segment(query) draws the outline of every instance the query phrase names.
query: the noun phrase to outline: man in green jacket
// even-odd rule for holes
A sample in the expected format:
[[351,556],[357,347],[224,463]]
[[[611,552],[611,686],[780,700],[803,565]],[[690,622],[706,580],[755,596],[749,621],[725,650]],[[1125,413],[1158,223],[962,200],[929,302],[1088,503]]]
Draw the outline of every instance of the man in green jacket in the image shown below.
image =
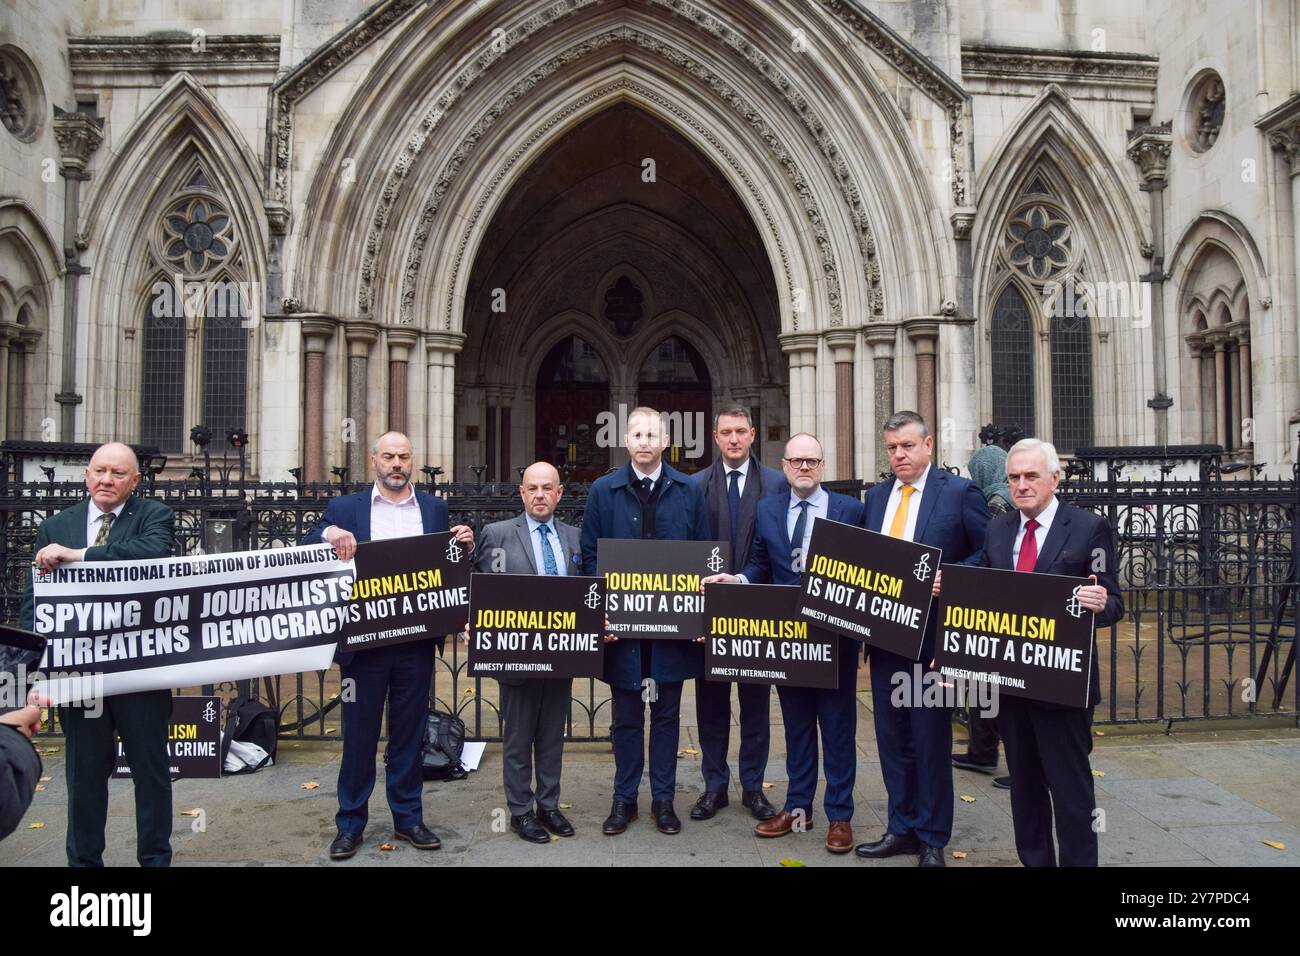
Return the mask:
[[[69,866],[102,866],[108,803],[108,782],[116,761],[114,733],[120,735],[134,781],[136,800],[137,858],[142,866],[169,866],[171,858],[172,801],[167,742],[172,692],[160,690],[117,695],[105,698],[98,713],[82,705],[60,707],[59,720],[66,734],[68,813],[66,849]],[[38,529],[33,564],[37,574],[77,561],[111,561],[169,557],[173,552],[174,518],[171,509],[161,502],[132,496],[141,478],[135,453],[124,443],[108,443],[97,448],[84,474],[89,497],[44,521]],[[29,577],[21,612],[21,627],[32,629],[33,595]]]

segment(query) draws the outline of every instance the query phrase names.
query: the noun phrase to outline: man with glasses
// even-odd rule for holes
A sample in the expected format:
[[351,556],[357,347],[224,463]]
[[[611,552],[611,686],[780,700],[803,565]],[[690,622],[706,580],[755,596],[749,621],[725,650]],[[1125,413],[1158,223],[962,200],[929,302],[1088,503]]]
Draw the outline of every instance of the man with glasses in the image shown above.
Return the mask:
[[[783,811],[754,827],[759,837],[774,838],[810,828],[817,781],[818,733],[819,725],[826,786],[823,803],[828,823],[826,849],[833,853],[846,853],[853,848],[853,790],[856,778],[856,680],[861,651],[857,641],[843,636],[839,642],[839,681],[835,690],[777,686],[785,728],[788,784]],[[815,520],[825,518],[856,526],[862,520],[863,504],[854,498],[821,488],[824,463],[822,448],[816,436],[799,432],[788,441],[782,461],[790,495],[765,497],[758,503],[754,544],[741,575],[720,574],[704,579],[704,583],[772,583],[780,585],[799,585]]]

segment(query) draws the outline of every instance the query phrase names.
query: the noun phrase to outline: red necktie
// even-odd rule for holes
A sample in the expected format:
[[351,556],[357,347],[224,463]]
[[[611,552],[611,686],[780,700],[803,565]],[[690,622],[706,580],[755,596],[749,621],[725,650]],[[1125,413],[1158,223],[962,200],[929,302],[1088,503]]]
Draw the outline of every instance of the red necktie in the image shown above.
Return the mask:
[[1024,535],[1016,564],[1016,572],[1033,572],[1036,564],[1038,553],[1035,531],[1040,525],[1035,519],[1029,519],[1025,525]]

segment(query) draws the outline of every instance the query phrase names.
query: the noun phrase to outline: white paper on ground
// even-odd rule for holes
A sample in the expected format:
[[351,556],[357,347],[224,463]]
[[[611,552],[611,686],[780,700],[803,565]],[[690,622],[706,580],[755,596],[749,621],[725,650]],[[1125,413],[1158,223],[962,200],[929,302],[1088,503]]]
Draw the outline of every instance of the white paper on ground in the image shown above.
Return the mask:
[[462,755],[460,759],[461,764],[466,771],[473,771],[477,770],[482,756],[485,750],[486,742],[465,742],[463,746]]

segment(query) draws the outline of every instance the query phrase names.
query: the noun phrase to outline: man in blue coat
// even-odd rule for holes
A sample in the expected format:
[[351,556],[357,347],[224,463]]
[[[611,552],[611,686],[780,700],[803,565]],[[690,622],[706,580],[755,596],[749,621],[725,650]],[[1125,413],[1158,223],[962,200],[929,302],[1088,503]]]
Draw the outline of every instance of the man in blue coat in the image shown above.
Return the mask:
[[[352,693],[343,695],[343,754],[338,781],[337,835],[329,847],[330,859],[348,859],[358,851],[368,819],[368,803],[376,778],[376,756],[386,696],[389,700],[386,787],[396,837],[420,849],[437,850],[441,841],[423,822],[420,752],[425,728],[435,650],[442,651],[442,637],[337,655],[343,682],[353,681]],[[376,483],[366,490],[331,500],[317,526],[302,540],[301,544],[331,543],[340,561],[352,560],[358,543],[450,531],[470,549],[473,545],[473,530],[463,524],[449,529],[448,507],[444,500],[415,490],[411,484],[413,456],[410,440],[398,431],[382,434],[371,447]]]
[[[734,405],[717,413],[713,436],[720,455],[711,466],[693,476],[704,498],[713,539],[729,542],[731,559],[726,571],[735,573],[744,567],[754,539],[757,505],[767,496],[788,497],[789,487],[781,471],[763,465],[751,452],[756,433],[748,409]],[[690,813],[692,819],[709,819],[728,804],[732,682],[696,679],[696,709],[705,790]],[[759,821],[770,819],[776,812],[762,791],[770,744],[770,685],[743,683],[736,685],[739,702],[740,743],[738,761],[743,806]]]
[[[817,784],[818,730],[819,724],[826,783],[824,806],[828,822],[826,847],[832,853],[845,853],[852,849],[853,790],[856,779],[857,668],[862,654],[859,642],[847,637],[839,638],[839,678],[836,690],[777,686],[786,735],[788,788],[783,811],[757,825],[755,835],[772,838],[807,829],[812,821],[812,809]],[[705,583],[722,582],[799,584],[815,520],[822,518],[858,526],[864,513],[861,501],[821,488],[824,460],[821,443],[811,434],[798,433],[787,442],[783,463],[790,494],[763,498],[757,508],[755,536],[748,561],[739,576],[725,574],[705,578]]]
[[[680,703],[683,682],[702,673],[703,649],[693,641],[621,638],[606,645],[604,679],[611,687],[613,700],[612,733],[615,756],[615,781],[611,812],[601,828],[606,835],[621,834],[638,815],[637,798],[645,761],[644,711],[647,701],[651,710],[650,753],[651,812],[661,833],[679,833],[682,825],[674,810]],[[668,436],[657,411],[640,406],[629,414],[625,443],[631,457],[627,465],[595,481],[589,492],[581,528],[584,574],[597,575],[597,545],[601,538],[680,540],[712,540],[702,496],[689,477],[661,462]]]
[[[953,807],[951,707],[910,705],[914,694],[893,695],[896,686],[911,687],[921,674],[931,668],[938,615],[931,612],[918,662],[875,647],[869,648],[874,718],[882,774],[889,797],[887,831],[881,839],[856,847],[860,858],[883,858],[903,853],[918,854],[920,866],[944,866],[943,850],[952,835]],[[886,420],[882,429],[893,481],[877,483],[867,494],[863,528],[939,548],[944,563],[979,564],[990,511],[978,486],[941,468],[932,468],[933,440],[922,417],[913,411],[900,411]]]
[[[1053,815],[1060,866],[1096,866],[1098,862],[1098,837],[1093,825],[1095,798],[1089,756],[1092,746],[1092,715],[1100,694],[1098,657],[1094,643],[1088,707],[1069,707],[1000,694],[996,729],[1002,735],[1011,776],[1011,804],[1018,857],[1024,866],[1056,866],[1057,856],[1053,841]],[[1060,501],[1055,494],[1061,475],[1059,458],[1053,444],[1028,437],[1011,446],[1006,463],[1007,477],[1015,510],[1000,515],[989,523],[981,561],[990,567],[1042,574],[1093,577],[1093,583],[1079,587],[1076,597],[1085,610],[1095,613],[1095,627],[1112,625],[1123,617],[1122,595],[1117,582],[1114,543],[1110,528],[1104,518]]]

